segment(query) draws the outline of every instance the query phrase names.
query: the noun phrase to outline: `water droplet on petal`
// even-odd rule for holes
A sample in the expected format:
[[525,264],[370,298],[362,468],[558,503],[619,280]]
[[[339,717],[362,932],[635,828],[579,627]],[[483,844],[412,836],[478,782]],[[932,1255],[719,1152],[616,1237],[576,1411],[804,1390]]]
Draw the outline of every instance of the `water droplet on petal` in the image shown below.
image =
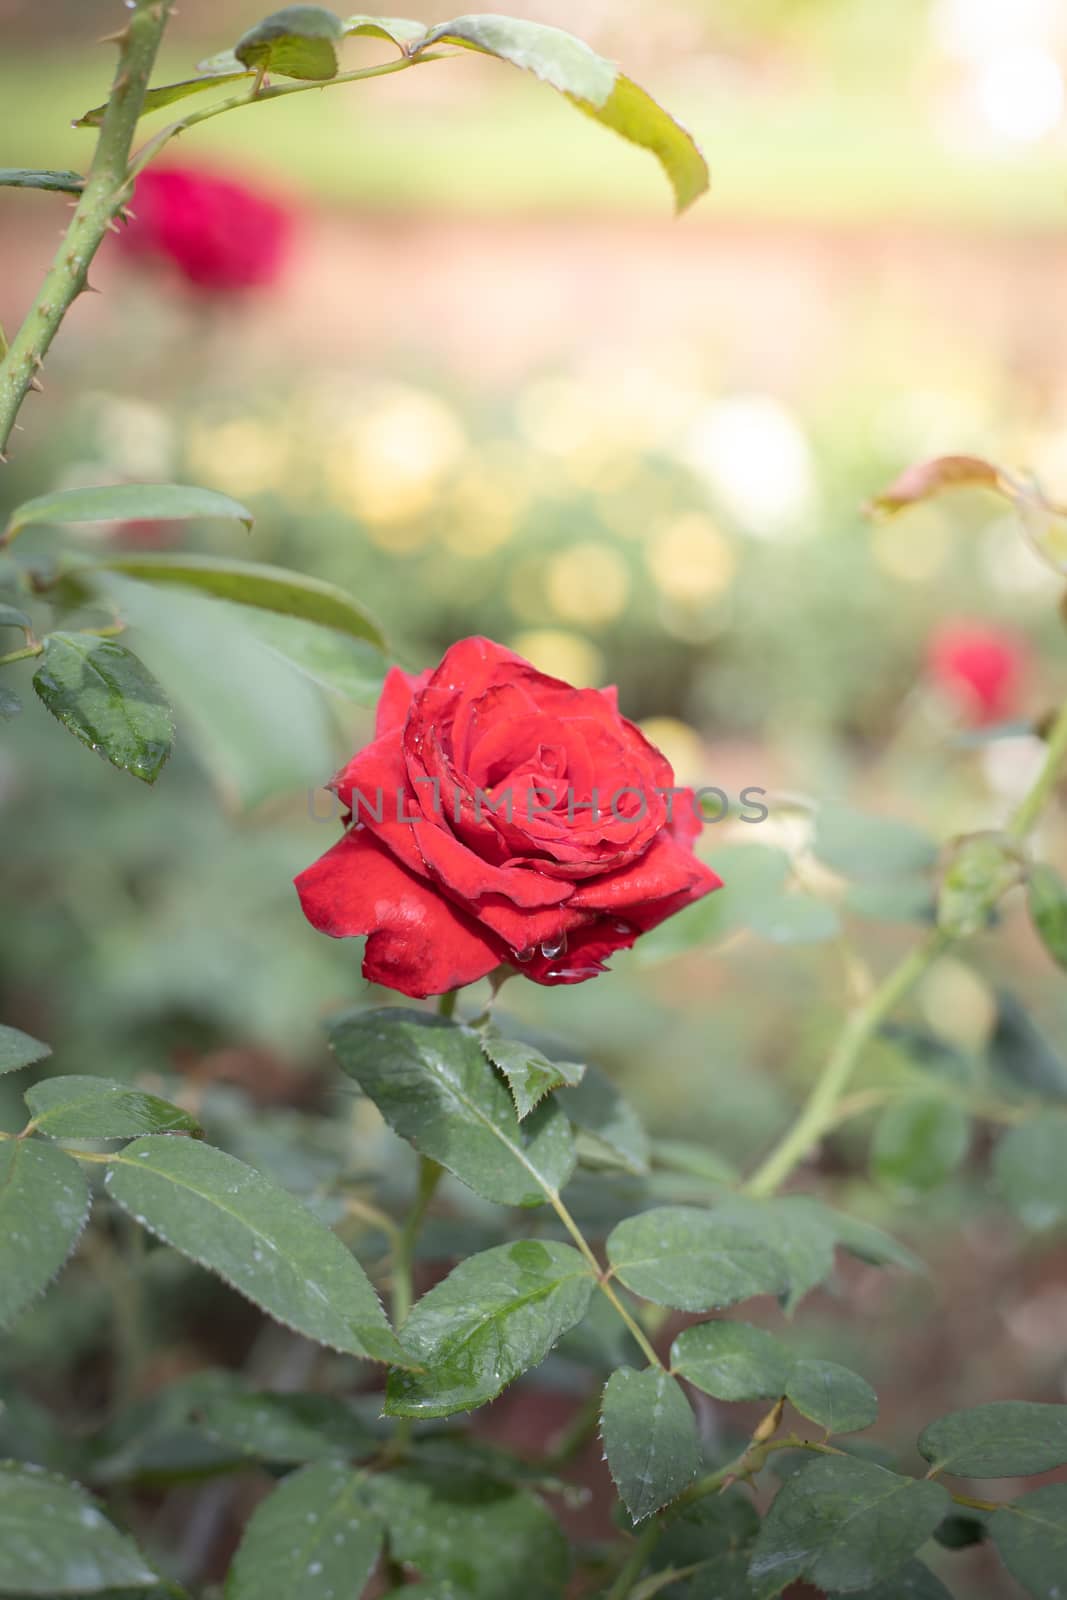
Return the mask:
[[634,934],[636,930],[632,925],[625,921],[619,920],[614,923],[614,930],[617,934],[628,936]]
[[550,940],[543,941],[540,947],[541,955],[546,959],[553,959],[565,952],[567,946],[566,935],[562,934]]
[[514,951],[514,960],[521,964],[526,964],[533,960],[536,953],[535,947],[531,946],[519,951]]

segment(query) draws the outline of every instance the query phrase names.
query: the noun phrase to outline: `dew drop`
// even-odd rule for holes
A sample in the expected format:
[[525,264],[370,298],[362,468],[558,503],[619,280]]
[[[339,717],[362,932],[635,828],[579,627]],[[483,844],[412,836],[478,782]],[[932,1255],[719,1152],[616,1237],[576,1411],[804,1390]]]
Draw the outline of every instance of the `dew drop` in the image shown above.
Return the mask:
[[514,951],[514,960],[521,964],[526,964],[533,960],[536,953],[535,947],[530,946],[518,951]]
[[621,935],[628,936],[635,932],[634,926],[625,921],[619,920],[613,924],[615,932]]
[[562,933],[556,937],[542,942],[540,948],[541,955],[546,959],[552,960],[564,953],[567,947],[566,935]]

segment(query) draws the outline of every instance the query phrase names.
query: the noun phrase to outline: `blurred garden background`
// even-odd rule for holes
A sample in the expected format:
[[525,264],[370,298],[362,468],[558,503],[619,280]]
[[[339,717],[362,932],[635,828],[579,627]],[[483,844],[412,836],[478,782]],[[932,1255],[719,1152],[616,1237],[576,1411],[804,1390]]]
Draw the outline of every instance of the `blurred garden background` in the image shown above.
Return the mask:
[[[960,451],[1035,470],[1051,494],[1067,498],[1067,105],[1067,6],[1038,0],[512,0],[511,13],[565,26],[623,65],[697,134],[713,171],[712,193],[678,223],[656,167],[518,73],[472,58],[247,110],[187,134],[167,159],[244,185],[286,216],[276,272],[249,288],[196,281],[174,264],[111,239],[56,347],[0,480],[0,512],[45,489],[124,481],[194,482],[237,496],[257,515],[250,536],[229,526],[100,526],[83,537],[138,548],[198,548],[297,568],[346,586],[377,617],[404,666],[430,665],[457,636],[484,632],[572,682],[619,684],[622,706],[668,753],[681,780],[722,788],[734,805],[701,844],[728,886],[701,911],[700,940],[670,924],[594,983],[551,991],[512,982],[501,1003],[532,1027],[560,1033],[612,1073],[663,1141],[659,1193],[715,1180],[711,1154],[744,1168],[770,1143],[822,1058],[849,992],[840,927],[878,972],[915,937],[929,904],[924,841],[999,823],[1034,774],[1037,724],[1067,693],[1060,578],[1033,555],[1003,504],[968,491],[879,522],[862,507],[912,460]],[[405,1152],[337,1084],[320,1037],[323,1016],[371,994],[354,947],[327,942],[303,922],[290,878],[331,843],[340,824],[320,786],[366,734],[371,716],[292,671],[274,639],[218,627],[218,602],[167,596],[169,639],[138,646],[178,697],[178,750],[151,793],[60,735],[36,703],[0,735],[0,1004],[5,1020],[51,1042],[60,1071],[101,1073],[196,1097],[213,1138],[309,1197],[339,1171],[408,1174]],[[794,1335],[859,1366],[884,1397],[883,1433],[907,1438],[939,1408],[997,1398],[1067,1399],[1067,1242],[1054,1231],[1025,1244],[990,1190],[985,1142],[968,1134],[950,1179],[935,1188],[866,1169],[870,1122],[860,1119],[824,1152],[814,1183],[835,1181],[838,1203],[903,1232],[936,1270],[928,1281],[855,1268],[803,1307]],[[1065,985],[1019,914],[937,966],[917,995],[907,1030],[884,1042],[900,1073],[937,1072],[1008,1096],[1037,1084],[1067,1100]],[[5,164],[83,168],[93,136],[70,121],[103,98],[120,9],[109,0],[1,0],[0,123]],[[1,1378],[23,1385],[23,1430],[61,1371],[89,1399],[110,1312],[75,1270],[3,1346]],[[63,195],[6,192],[0,202],[0,324],[16,327],[67,217]],[[229,1328],[207,1337],[197,1300],[225,1294],[167,1256],[153,1313],[181,1324],[168,1374],[234,1353],[251,1332],[228,1296]],[[179,78],[257,19],[247,0],[182,0],[158,76]],[[993,695],[967,689],[944,646],[947,625],[988,628],[1006,663]],[[979,1600],[1014,1593],[977,1550],[960,1565]],[[458,1226],[492,1228],[488,1207],[449,1185]],[[746,786],[767,790],[765,822],[743,822],[736,799]],[[1067,865],[1067,827],[1049,822],[1046,856]],[[385,59],[386,47],[360,40],[345,58]],[[362,698],[372,708],[378,682],[368,656]],[[0,1125],[21,1126],[13,1086]],[[513,1416],[521,1389],[488,1414]]]

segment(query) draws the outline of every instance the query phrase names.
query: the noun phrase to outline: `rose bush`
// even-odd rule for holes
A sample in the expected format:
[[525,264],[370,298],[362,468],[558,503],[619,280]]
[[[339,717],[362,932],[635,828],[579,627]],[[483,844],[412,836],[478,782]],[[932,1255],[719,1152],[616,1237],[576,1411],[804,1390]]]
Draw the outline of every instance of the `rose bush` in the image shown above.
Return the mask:
[[701,824],[691,790],[677,787],[668,761],[618,709],[614,690],[578,689],[544,674],[509,650],[477,636],[451,646],[437,669],[414,677],[394,667],[386,679],[377,713],[376,738],[336,775],[330,785],[347,808],[351,825],[339,842],[295,880],[305,914],[316,928],[335,937],[369,936],[362,969],[368,978],[417,998],[447,992],[509,963],[542,985],[579,983],[600,973],[608,956],[721,883],[715,873],[692,853]]

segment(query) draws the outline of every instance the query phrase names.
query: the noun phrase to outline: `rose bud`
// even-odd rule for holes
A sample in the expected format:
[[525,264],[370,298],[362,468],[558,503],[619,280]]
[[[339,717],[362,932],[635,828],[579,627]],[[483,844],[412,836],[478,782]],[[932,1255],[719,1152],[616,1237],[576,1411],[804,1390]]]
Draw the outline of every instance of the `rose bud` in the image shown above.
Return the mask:
[[227,294],[271,285],[279,275],[291,239],[292,217],[284,207],[240,182],[193,169],[171,166],[148,169],[138,177],[131,205],[131,221],[119,237],[128,257],[168,261],[187,283],[201,292]]
[[690,790],[675,786],[672,768],[660,752],[618,710],[615,690],[575,689],[486,638],[473,637],[452,645],[436,670],[413,676],[393,667],[383,684],[374,742],[356,754],[329,784],[347,808],[350,825],[340,841],[295,880],[303,910],[314,927],[337,938],[368,935],[362,970],[368,979],[415,997],[439,994],[483,978],[503,963],[544,985],[579,983],[604,971],[607,958],[668,917],[721,885],[719,877],[692,852],[701,824]]
[[955,622],[942,625],[931,636],[927,649],[927,670],[932,681],[955,705],[960,713],[972,724],[984,725],[1007,718],[1017,710],[1027,659],[1025,647],[1015,636],[1004,630],[978,622]]

